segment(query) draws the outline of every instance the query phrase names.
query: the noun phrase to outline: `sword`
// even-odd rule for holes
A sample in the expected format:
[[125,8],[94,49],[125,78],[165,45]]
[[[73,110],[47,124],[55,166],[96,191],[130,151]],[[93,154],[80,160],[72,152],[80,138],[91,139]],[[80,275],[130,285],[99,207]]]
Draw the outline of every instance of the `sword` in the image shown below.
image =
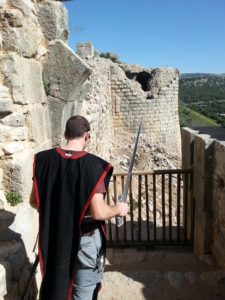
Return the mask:
[[[126,203],[127,198],[128,194],[129,187],[132,175],[132,171],[135,159],[136,151],[137,151],[137,147],[141,130],[141,126],[142,126],[140,123],[136,139],[135,144],[131,158],[130,166],[129,168],[127,177],[123,193],[121,196],[120,194],[117,201],[121,203]],[[116,217],[116,224],[119,228],[120,227],[124,224],[124,217]]]

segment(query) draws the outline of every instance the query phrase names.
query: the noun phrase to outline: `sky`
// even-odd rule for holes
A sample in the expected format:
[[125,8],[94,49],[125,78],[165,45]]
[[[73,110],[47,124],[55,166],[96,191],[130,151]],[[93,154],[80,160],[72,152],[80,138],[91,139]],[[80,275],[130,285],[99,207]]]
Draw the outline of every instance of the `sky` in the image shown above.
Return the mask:
[[64,2],[69,14],[69,28],[70,32],[69,45],[74,51],[77,42],[92,42],[95,48],[100,52],[111,52],[117,54],[122,62],[133,64],[138,64],[148,68],[167,67],[173,67],[178,68],[181,73],[225,73],[225,0],[116,0],[112,1],[108,0],[72,0],[74,1]]

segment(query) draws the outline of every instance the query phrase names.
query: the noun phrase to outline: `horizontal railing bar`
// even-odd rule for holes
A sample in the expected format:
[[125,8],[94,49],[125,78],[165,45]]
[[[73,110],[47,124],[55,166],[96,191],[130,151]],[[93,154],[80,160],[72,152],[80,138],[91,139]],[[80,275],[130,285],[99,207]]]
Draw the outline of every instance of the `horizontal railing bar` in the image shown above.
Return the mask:
[[147,242],[149,241],[135,242],[128,242],[124,243],[124,242],[119,243],[115,243],[115,242],[109,245],[106,246],[109,248],[121,248],[138,246],[142,247],[155,246],[193,246],[193,242],[188,240],[189,241],[176,242],[178,241],[172,242],[174,241],[169,242],[157,241]]
[[[153,172],[145,171],[136,171],[132,172],[132,175],[150,175],[157,174],[155,175],[168,174],[182,174],[191,173],[194,171],[191,169],[165,169],[161,170],[161,169],[159,170],[154,170]],[[113,172],[113,176],[126,176],[127,174],[127,172],[121,172],[117,173],[118,172],[114,173]]]

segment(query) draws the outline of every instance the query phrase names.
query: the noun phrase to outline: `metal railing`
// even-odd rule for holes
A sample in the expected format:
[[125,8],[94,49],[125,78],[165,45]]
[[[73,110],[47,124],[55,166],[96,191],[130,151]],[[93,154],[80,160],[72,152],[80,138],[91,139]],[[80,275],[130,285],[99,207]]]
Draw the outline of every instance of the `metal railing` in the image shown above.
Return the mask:
[[[134,172],[132,178],[129,189],[128,201],[129,209],[129,214],[124,220],[124,224],[121,228],[117,228],[113,219],[107,222],[106,227],[108,238],[108,243],[109,247],[145,245],[179,245],[192,244],[193,238],[193,231],[194,227],[193,220],[194,205],[192,197],[192,170],[172,169],[170,170],[156,170],[152,172]],[[107,194],[107,204],[113,205],[119,194],[123,192],[126,173],[118,173],[114,175]]]

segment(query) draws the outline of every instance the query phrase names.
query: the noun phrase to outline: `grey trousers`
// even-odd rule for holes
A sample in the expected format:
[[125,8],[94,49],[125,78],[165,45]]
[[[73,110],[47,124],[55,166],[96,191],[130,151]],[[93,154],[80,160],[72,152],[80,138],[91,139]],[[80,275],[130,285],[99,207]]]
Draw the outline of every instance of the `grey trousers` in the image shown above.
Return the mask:
[[80,248],[78,254],[78,258],[75,266],[75,270],[73,287],[72,300],[90,300],[94,299],[93,295],[96,288],[102,280],[104,268],[103,267],[99,267],[98,262],[99,257],[102,244],[101,238],[101,234],[97,228],[92,236],[82,236],[81,239]]

